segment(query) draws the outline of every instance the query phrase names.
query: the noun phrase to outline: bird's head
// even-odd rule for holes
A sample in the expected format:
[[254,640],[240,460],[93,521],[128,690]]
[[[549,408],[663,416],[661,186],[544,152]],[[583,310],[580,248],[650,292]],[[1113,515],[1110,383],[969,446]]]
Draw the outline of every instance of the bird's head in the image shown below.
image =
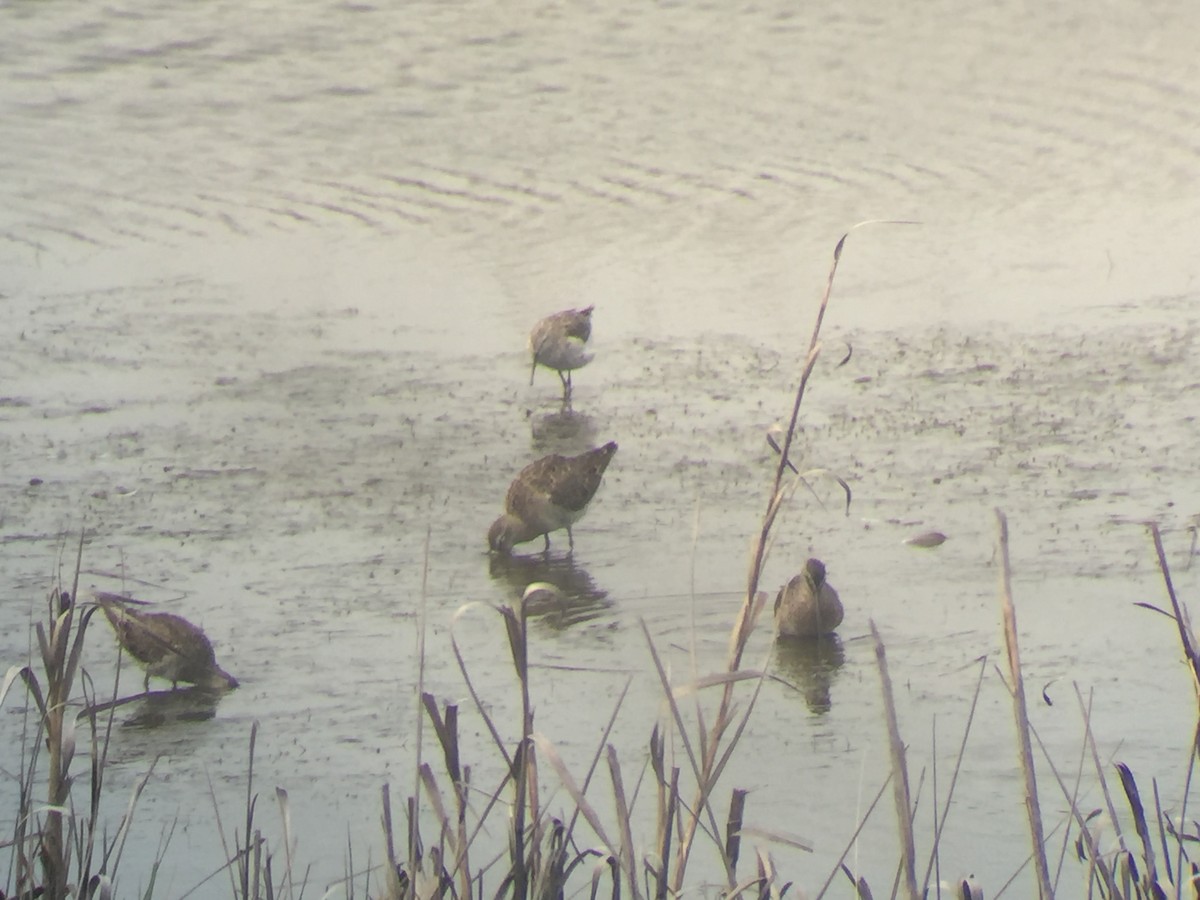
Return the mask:
[[214,665],[204,678],[197,681],[197,686],[208,691],[221,692],[235,689],[240,685],[236,678],[219,667]]
[[511,553],[513,546],[516,542],[515,526],[517,523],[507,514],[496,519],[490,527],[488,535],[488,542],[490,551],[507,555]]
[[814,590],[819,590],[825,581],[826,573],[825,565],[821,560],[814,558],[810,558],[806,561],[804,570],[808,580],[809,580],[813,586]]

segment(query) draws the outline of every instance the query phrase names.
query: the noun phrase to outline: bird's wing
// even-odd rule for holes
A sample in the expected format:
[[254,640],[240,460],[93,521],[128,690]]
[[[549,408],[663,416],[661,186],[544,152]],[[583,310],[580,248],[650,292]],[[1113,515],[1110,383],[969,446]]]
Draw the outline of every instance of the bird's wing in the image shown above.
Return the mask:
[[552,502],[561,508],[574,512],[582,511],[596,493],[606,469],[617,449],[617,444],[610,443],[572,458],[559,458],[560,462],[547,477],[547,492]]
[[178,616],[166,613],[139,614],[124,609],[119,612],[120,624],[110,618],[121,642],[131,655],[147,664],[154,664],[170,656],[202,659],[206,657],[205,649],[212,647],[200,629]]
[[590,338],[592,324],[591,319],[591,313],[594,308],[590,306],[581,310],[572,310],[565,314],[565,333],[568,337],[575,338],[586,343]]
[[555,454],[538,459],[525,467],[512,482],[506,497],[506,511],[524,520],[529,520],[538,514],[538,510],[551,500],[554,487],[559,481],[568,461],[566,457]]

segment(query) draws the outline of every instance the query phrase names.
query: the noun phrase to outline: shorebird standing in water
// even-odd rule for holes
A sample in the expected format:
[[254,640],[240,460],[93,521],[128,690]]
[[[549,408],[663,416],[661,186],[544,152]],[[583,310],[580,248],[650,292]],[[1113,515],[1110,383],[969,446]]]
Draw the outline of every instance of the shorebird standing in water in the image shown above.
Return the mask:
[[226,690],[238,687],[238,681],[217,665],[212,645],[201,629],[179,616],[164,612],[145,612],[133,608],[128,598],[105,592],[95,592],[94,599],[104,612],[115,632],[119,642],[126,652],[146,669],[144,688],[149,691],[149,680],[152,675],[170,679],[173,691],[181,680],[207,690]]
[[492,551],[508,554],[515,544],[527,542],[539,536],[545,536],[545,550],[549,551],[549,533],[564,528],[568,531],[569,546],[573,549],[572,525],[582,516],[598,488],[605,471],[619,446],[614,442],[571,458],[555,454],[543,457],[525,467],[510,484],[505,501],[505,513],[494,522],[489,530],[488,541]]
[[774,609],[776,627],[779,635],[789,637],[810,637],[832,633],[842,621],[844,613],[837,591],[825,581],[826,570],[822,561],[811,557],[806,561],[804,570],[795,576],[778,593]]
[[561,311],[541,319],[532,329],[529,340],[529,347],[532,358],[530,382],[532,386],[537,366],[541,365],[557,371],[563,386],[563,400],[569,400],[572,392],[571,372],[589,363],[594,356],[586,352],[586,345],[591,333],[591,316],[594,306],[589,306],[583,309],[573,309]]

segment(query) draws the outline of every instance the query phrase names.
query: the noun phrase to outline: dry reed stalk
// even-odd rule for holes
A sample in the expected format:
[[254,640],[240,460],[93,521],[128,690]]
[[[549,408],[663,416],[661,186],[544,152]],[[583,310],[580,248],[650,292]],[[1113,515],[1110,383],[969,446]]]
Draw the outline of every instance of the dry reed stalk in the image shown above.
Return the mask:
[[1032,842],[1032,848],[1040,900],[1050,900],[1054,896],[1045,849],[1045,839],[1037,788],[1036,775],[1030,739],[1030,730],[1020,658],[1015,608],[1012,599],[1007,520],[1003,512],[996,509],[1002,562],[1001,577],[1001,597],[1006,647],[1018,740],[1019,755],[1024,776],[1025,804]]
[[[1185,781],[1179,817],[1181,822],[1186,821],[1186,811],[1197,760],[1200,756],[1200,717],[1197,722],[1193,735],[1192,746]],[[1177,856],[1174,882],[1177,886],[1182,884],[1182,876],[1184,856],[1183,842],[1181,838],[1178,843],[1179,851]]]
[[910,790],[905,748],[900,735],[891,681],[887,665],[885,648],[872,618],[869,624],[875,647],[875,653],[881,680],[884,706],[888,731],[890,754],[892,762],[892,785],[901,842],[901,871],[907,895],[911,900],[921,900],[916,881],[915,844],[912,824],[914,812]]
[[1096,772],[1107,812],[1115,831],[1122,851],[1128,851],[1124,835],[1121,831],[1118,817],[1114,802],[1104,772],[1105,766],[1101,762],[1090,720],[1090,704],[1085,706],[1082,694],[1077,684],[1074,685],[1077,702],[1085,723],[1084,742],[1090,753],[1094,768]]
[[[665,695],[675,725],[697,783],[695,803],[684,813],[684,823],[678,840],[671,890],[676,893],[680,891],[691,843],[699,826],[702,812],[709,819],[710,834],[718,834],[716,815],[710,801],[711,782],[709,778],[711,766],[707,752],[702,759],[696,754],[663,663],[650,636],[645,621],[640,621],[641,626]],[[716,745],[714,741],[704,747],[709,752]],[[728,882],[728,863],[724,859]],[[735,885],[729,882],[728,886],[731,890]]]
[[[1021,733],[1027,742],[1030,737],[1035,741],[1050,772],[1068,804],[1070,815],[1074,818],[1081,833],[1081,838],[1088,846],[1089,853],[1093,858],[1093,867],[1105,885],[1111,896],[1118,897],[1117,888],[1110,869],[1104,862],[1095,836],[1087,826],[1088,817],[1084,816],[1073,799],[1073,795],[1055,764],[1036,727],[1025,718],[1025,730]],[[1003,674],[997,669],[1003,684],[1013,698],[1014,708],[1017,702],[1015,690],[1011,684],[1003,680]],[[1030,858],[1037,862],[1036,853],[1031,853]],[[1045,896],[1053,897],[1053,893]],[[1045,844],[1043,839],[1042,848]]]
[[[826,284],[818,310],[785,437],[782,446],[760,531],[753,545],[745,595],[731,631],[726,671],[732,673],[739,670],[746,645],[757,619],[759,583],[771,540],[772,529],[786,496],[782,487],[784,471],[790,466],[790,452],[805,391],[820,351],[820,333],[845,243],[851,232],[860,227],[872,224],[915,224],[910,222],[871,222],[859,223],[843,234],[836,244]],[[688,860],[700,822],[702,812],[708,815],[713,835],[718,832],[708,797],[741,732],[741,726],[726,748],[722,749],[722,740],[731,722],[734,682],[729,680],[725,686],[711,727],[705,727],[702,718],[698,739],[701,750],[699,767],[689,744],[688,750],[696,776],[696,798],[684,822],[677,846],[672,890],[681,891]],[[726,871],[727,887],[732,891],[736,886],[728,859],[724,859]],[[850,487],[838,477],[848,496]],[[677,725],[682,727],[677,715]]]
[[[746,644],[757,617],[754,613],[759,584],[773,526],[784,498],[781,486],[805,390],[818,356],[820,329],[827,307],[847,233],[837,241],[827,282],[818,311],[801,379],[795,397],[789,426],[782,448],[761,529],[753,548],[746,591],[732,630],[726,669],[732,673],[739,669]],[[681,891],[691,850],[700,821],[699,816],[701,809],[708,812],[713,833],[717,831],[708,796],[715,784],[714,776],[722,736],[729,724],[733,697],[733,682],[725,685],[711,729],[700,728],[702,764],[698,767],[693,756],[692,763],[697,776],[696,797],[691,807],[693,813],[685,818],[683,830],[678,841],[672,890]],[[726,858],[725,862],[727,885],[731,891],[737,885]]]
[[1150,530],[1164,584],[1173,610],[1181,645],[1189,664],[1198,701],[1200,704],[1200,654],[1188,624],[1188,617],[1179,600],[1174,587],[1157,523],[1151,521],[1145,523]]
[[[21,769],[18,775],[18,803],[8,884],[18,896],[110,895],[138,801],[155,766],[136,781],[123,816],[111,838],[101,820],[105,768],[114,725],[112,709],[116,706],[116,684],[111,702],[97,704],[95,685],[80,663],[94,607],[76,603],[86,532],[81,530],[76,550],[74,577],[68,591],[56,586],[48,598],[46,622],[35,622],[41,678],[32,663],[9,669],[0,688],[1,703],[19,678],[29,697],[22,716]],[[75,803],[78,775],[72,775],[81,725],[85,727],[89,761],[88,804]],[[45,772],[46,802],[35,802],[36,781]],[[77,682],[82,711],[73,710]],[[35,708],[37,716],[32,730],[30,714]],[[100,712],[109,713],[103,723],[97,718]],[[151,863],[157,870],[161,855]]]
[[554,769],[562,784],[575,803],[577,808],[602,843],[609,854],[615,856],[618,851],[617,846],[608,836],[600,818],[591,803],[587,800],[583,790],[578,786],[554,745],[545,735],[535,733],[531,738],[537,744],[540,755]]
[[452,830],[454,854],[452,875],[460,880],[459,896],[465,900],[472,897],[469,854],[469,841],[466,828],[466,815],[468,802],[468,788],[460,758],[458,731],[458,710],[457,705],[446,703],[444,718],[439,712],[434,697],[426,692],[421,698],[443,752],[444,764],[454,792],[455,802],[455,816]]
[[[987,661],[986,657],[981,660],[980,670],[954,768],[940,818],[934,805],[934,819],[935,823],[933,845],[922,884],[922,894],[927,893],[930,885],[931,874],[939,858],[940,841],[948,818],[971,730],[975,715],[984,677],[987,670]],[[934,758],[936,766],[936,735],[934,745]],[[937,796],[936,781],[934,787],[934,796]],[[937,877],[940,883],[940,872]]]
[[534,746],[531,741],[533,716],[529,693],[526,624],[524,604],[518,612],[504,606],[500,611],[505,623],[514,665],[521,691],[521,739],[513,758],[512,776],[514,791],[510,831],[510,859],[513,897],[524,898],[528,895],[529,871],[525,852],[527,803],[529,799],[531,775],[537,777],[529,758]]
[[630,818],[630,809],[627,803],[618,755],[611,743],[607,748],[607,760],[613,785],[613,789],[621,843],[621,850],[619,860],[625,868],[633,900],[641,900],[638,875],[638,863],[635,853]]
[[[1079,760],[1076,767],[1074,783],[1068,801],[1068,808],[1073,809],[1078,808],[1079,796],[1082,789],[1084,766],[1088,755],[1086,738],[1081,744]],[[1066,826],[1063,830],[1063,838],[1054,872],[1053,886],[1057,894],[1059,883],[1069,847],[1071,834],[1070,817],[1065,820]],[[1089,691],[1088,703],[1084,710],[1085,734],[1089,725],[1093,698]],[[1076,686],[1076,693],[1082,703],[1082,699]]]
[[[592,759],[582,784],[581,793],[585,796],[607,746],[619,712],[623,706],[625,698],[632,684],[632,676],[626,680],[618,697],[594,752]],[[566,829],[566,837],[569,841],[573,836],[574,830],[580,811],[578,807],[572,814]]]
[[[1182,605],[1175,590],[1157,522],[1147,521],[1146,525],[1150,531],[1160,570],[1172,609],[1182,649],[1188,661],[1198,702],[1200,705],[1200,654],[1190,627],[1186,609]],[[1180,819],[1185,815],[1195,766],[1200,754],[1200,716],[1194,733],[1181,805]],[[1183,864],[1185,855],[1183,841],[1179,839],[1173,877],[1164,845],[1164,858],[1167,862],[1168,875],[1177,890],[1182,890]],[[1189,568],[1195,550],[1197,530],[1193,525],[1191,546],[1189,550]],[[1192,881],[1195,888],[1195,876]]]
[[743,789],[733,789],[725,832],[726,836],[725,855],[729,863],[730,871],[736,876],[737,865],[740,854],[741,832],[743,825],[745,801],[748,792]]
[[1136,830],[1142,845],[1143,858],[1146,868],[1143,876],[1142,887],[1149,891],[1158,884],[1154,848],[1145,816],[1145,811],[1132,772],[1123,762],[1116,766],[1129,803]]
[[[419,822],[416,812],[420,807],[422,781],[421,776],[423,761],[423,718],[419,706],[416,715],[416,738],[413,792],[411,800],[413,808],[408,820],[407,861],[410,884],[416,884],[421,862]],[[421,586],[418,613],[417,644],[417,668],[416,703],[421,704],[424,691],[424,680],[426,647],[428,583],[429,560],[432,528],[428,526],[423,551]]]
[[[76,609],[75,602],[84,536],[81,532],[72,594],[65,603],[55,603],[62,596],[56,591],[51,600],[49,637],[40,621],[35,627],[46,680],[45,701],[40,709],[48,754],[47,789],[47,816],[41,832],[38,854],[42,867],[43,888],[50,897],[65,897],[68,889],[71,848],[65,839],[64,817],[68,812],[71,779],[69,772],[75,749],[74,726],[67,719],[67,708],[82,647],[89,610],[81,620],[73,647],[71,641]],[[27,684],[33,678],[30,670]]]
[[387,862],[387,876],[384,880],[388,898],[398,898],[402,896],[403,890],[400,880],[400,869],[395,850],[395,835],[392,818],[390,788],[389,783],[384,783],[382,790],[382,815],[385,844],[385,851]]
[[850,879],[852,883],[858,884],[862,879],[856,880],[845,865],[844,861],[857,841],[859,836],[892,780],[893,775],[889,774],[882,784],[844,847],[842,852],[826,880],[816,894],[816,900],[823,898],[839,871],[844,872]]
[[[245,846],[239,848],[239,877],[243,900],[258,896],[257,886],[252,896],[250,879],[251,875],[249,862],[253,850],[258,850],[258,842],[251,843],[254,832],[253,822],[257,796],[253,791],[253,774],[258,722],[254,721],[251,728],[249,747],[249,756],[246,791],[245,820]],[[253,867],[256,875],[260,872],[259,864]]]

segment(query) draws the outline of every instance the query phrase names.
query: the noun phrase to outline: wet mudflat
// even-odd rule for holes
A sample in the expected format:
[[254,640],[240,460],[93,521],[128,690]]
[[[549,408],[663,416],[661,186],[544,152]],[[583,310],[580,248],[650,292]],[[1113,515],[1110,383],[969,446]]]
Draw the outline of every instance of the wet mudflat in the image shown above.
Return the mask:
[[[773,670],[722,788],[749,788],[747,822],[812,841],[811,856],[774,846],[782,870],[809,890],[822,882],[888,768],[870,620],[885,640],[912,765],[943,790],[978,678],[984,685],[943,853],[948,868],[975,872],[992,892],[1027,856],[1008,696],[992,666],[1000,649],[994,508],[1009,514],[1016,597],[1035,723],[1063,768],[1072,768],[1083,734],[1074,691],[1089,695],[1102,758],[1120,758],[1178,802],[1194,700],[1169,621],[1133,603],[1166,601],[1142,519],[1161,523],[1180,592],[1195,592],[1197,567],[1188,556],[1197,512],[1196,158],[1200,145],[1193,10],[1170,4],[881,8],[871,1],[800,13],[788,3],[728,8],[612,3],[590,8],[304,2],[197,8],[164,0],[139,5],[14,6],[0,11],[0,168],[0,649],[7,664],[30,658],[31,621],[86,530],[83,585],[126,591],[203,625],[241,687],[214,705],[161,696],[120,709],[108,779],[113,817],[153,763],[122,872],[129,888],[174,824],[159,891],[178,897],[221,865],[212,791],[226,828],[242,815],[250,724],[259,722],[256,769],[263,828],[277,824],[272,788],[289,790],[298,856],[323,886],[380,855],[379,793],[410,794],[418,748],[416,687],[463,706],[464,753],[485,785],[500,773],[453,656],[452,637],[506,738],[518,727],[517,691],[494,611],[535,579],[558,583],[567,600],[532,623],[536,722],[576,771],[590,760],[619,693],[630,684],[611,738],[629,774],[644,765],[649,732],[664,712],[647,633],[679,682],[721,666],[772,476],[764,429],[788,413],[835,240],[860,219],[917,221],[857,230],[846,246],[793,456],[804,466],[835,470],[855,491],[848,516],[833,481],[796,491],[781,518],[763,581],[772,593],[816,554],[848,607],[838,642],[777,648],[761,627],[745,662]],[[558,535],[550,553],[489,560],[483,539],[513,474],[545,452],[576,453],[611,439],[621,446],[568,558]],[[551,372],[529,385],[524,338],[542,314],[595,303],[595,362],[578,374],[573,407],[564,410]],[[878,812],[850,858],[876,888],[891,881],[896,829]],[[85,662],[98,686],[111,686],[116,655],[105,624],[97,621]],[[10,696],[3,713],[5,753],[14,753],[22,715]],[[934,549],[902,543],[932,530],[949,537]]]
[[[427,350],[429,328],[396,328],[386,314],[361,307],[280,317],[239,307],[238,301],[171,302],[172,294],[206,290],[184,282],[115,298],[80,293],[37,304],[7,360],[20,377],[2,412],[12,498],[5,512],[7,658],[22,658],[26,620],[61,563],[67,572],[79,528],[87,528],[83,584],[128,591],[202,623],[242,687],[200,714],[169,697],[124,710],[112,752],[114,786],[136,778],[155,757],[161,785],[144,800],[147,835],[181,815],[179,841],[206,852],[177,872],[180,889],[219,859],[206,779],[213,778],[228,817],[238,808],[250,722],[260,722],[258,783],[290,790],[300,840],[325,878],[337,878],[344,854],[323,841],[331,818],[378,857],[379,789],[409,790],[414,755],[418,628],[427,628],[424,690],[463,703],[479,774],[496,771],[448,643],[456,636],[493,716],[515,728],[520,712],[509,660],[488,604],[513,603],[529,581],[555,582],[567,596],[532,625],[537,723],[573,764],[585,765],[624,681],[633,679],[613,740],[634,765],[662,708],[642,626],[684,681],[694,652],[700,672],[719,669],[772,475],[765,426],[788,413],[806,334],[781,343],[724,333],[650,339],[611,323],[596,335],[597,361],[579,373],[572,407],[563,408],[552,372],[529,384],[515,324],[505,353]],[[805,466],[836,470],[855,490],[848,516],[838,486],[818,477],[794,495],[782,518],[763,585],[773,593],[811,554],[823,557],[848,609],[838,642],[774,648],[766,626],[754,640],[748,666],[771,665],[780,680],[768,684],[727,783],[749,789],[755,822],[801,835],[851,834],[859,796],[887,773],[883,721],[868,621],[874,620],[886,641],[915,765],[931,765],[934,723],[941,766],[950,764],[982,665],[986,681],[959,797],[963,819],[987,813],[990,832],[1012,837],[1008,858],[975,859],[969,837],[946,849],[992,879],[1019,866],[1021,825],[1010,718],[1002,684],[981,657],[1000,658],[994,507],[1008,512],[1028,682],[1055,703],[1037,707],[1038,724],[1066,757],[1077,750],[1081,733],[1073,686],[1096,690],[1095,725],[1105,745],[1148,775],[1173,773],[1186,745],[1187,672],[1175,660],[1170,622],[1132,604],[1164,600],[1142,518],[1155,517],[1167,528],[1182,587],[1194,583],[1185,530],[1200,506],[1193,475],[1195,311],[1164,300],[1159,311],[1171,324],[1137,325],[1135,310],[1096,310],[1076,333],[997,327],[839,328],[834,307],[792,455]],[[526,461],[548,452],[574,453],[612,438],[622,446],[568,556],[564,534],[508,560],[487,557],[484,536],[509,480]],[[99,620],[86,662],[100,685],[110,684],[115,647]],[[889,856],[892,828],[881,816],[860,853],[866,871]],[[791,863],[815,880],[842,848],[827,841]],[[949,536],[939,548],[916,549],[902,540],[933,529]]]

